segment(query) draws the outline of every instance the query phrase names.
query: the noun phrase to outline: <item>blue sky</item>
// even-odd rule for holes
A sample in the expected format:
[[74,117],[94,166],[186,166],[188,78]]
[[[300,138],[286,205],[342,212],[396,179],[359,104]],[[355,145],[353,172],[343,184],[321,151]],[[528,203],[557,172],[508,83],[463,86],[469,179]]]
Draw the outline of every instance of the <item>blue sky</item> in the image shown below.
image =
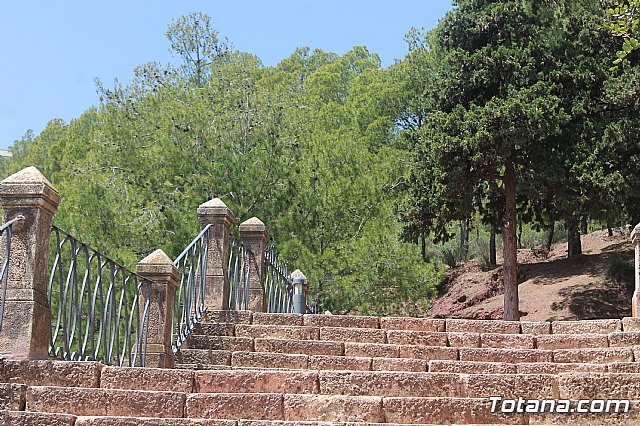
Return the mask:
[[148,3],[140,0],[78,1],[25,0],[0,2],[0,148],[5,149],[31,129],[37,134],[54,118],[61,118],[68,122],[98,102],[94,81],[97,76],[109,87],[115,78],[125,82],[131,78],[135,66],[151,61],[166,63],[174,61],[168,51],[169,44],[164,35],[170,21],[191,12],[207,12],[221,36],[227,37],[236,49],[253,53],[260,57],[265,65],[274,65],[291,54],[297,46],[307,46],[343,54],[356,45],[364,45],[381,56],[384,67],[406,55],[405,34],[413,27],[433,28],[451,6],[450,0],[372,0],[275,1],[157,0]]

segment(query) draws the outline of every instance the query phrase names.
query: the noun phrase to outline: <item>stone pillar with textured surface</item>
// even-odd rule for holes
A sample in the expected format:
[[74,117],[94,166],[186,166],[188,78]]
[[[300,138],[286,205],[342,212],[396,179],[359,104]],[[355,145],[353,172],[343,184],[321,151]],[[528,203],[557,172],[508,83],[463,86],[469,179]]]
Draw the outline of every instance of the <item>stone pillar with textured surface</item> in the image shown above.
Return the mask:
[[208,243],[208,255],[206,269],[206,285],[204,298],[206,307],[210,310],[223,310],[228,309],[230,288],[227,270],[228,268],[227,262],[229,246],[229,236],[234,217],[231,211],[218,197],[199,206],[197,210],[199,220],[202,226],[211,225]]
[[[179,272],[171,260],[162,250],[158,249],[138,263],[136,270],[138,274],[152,281],[150,296],[149,320],[145,367],[174,368],[175,360],[171,347],[172,329],[172,319],[177,288],[180,276]],[[141,290],[139,305],[141,315],[146,303],[146,293]]]
[[265,248],[268,235],[265,224],[257,218],[254,217],[242,223],[239,228],[239,232],[246,251],[247,261],[250,269],[249,280],[249,285],[247,309],[254,312],[265,312],[267,307],[264,285],[264,268]]
[[631,238],[635,249],[635,289],[632,298],[632,316],[636,317],[640,316],[638,310],[640,307],[640,240],[640,224],[636,225],[631,234]]
[[0,203],[4,211],[4,223],[21,214],[25,219],[14,224],[3,323],[0,333],[0,357],[7,359],[47,359],[51,322],[51,312],[48,301],[47,290],[48,261],[51,226],[52,220],[60,203],[60,196],[51,183],[34,167],[28,167],[4,179],[0,184]]

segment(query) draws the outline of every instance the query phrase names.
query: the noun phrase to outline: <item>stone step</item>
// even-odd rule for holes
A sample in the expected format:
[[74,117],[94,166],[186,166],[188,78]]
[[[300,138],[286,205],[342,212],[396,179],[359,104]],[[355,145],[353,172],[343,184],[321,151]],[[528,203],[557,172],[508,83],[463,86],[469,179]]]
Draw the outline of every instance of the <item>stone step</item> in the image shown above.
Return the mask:
[[73,426],[77,425],[76,416],[65,414],[58,414],[20,411],[0,411],[0,424],[4,426]]
[[185,393],[158,391],[126,390],[38,386],[28,387],[26,398],[26,411],[70,414],[78,416],[110,416],[175,418],[184,416]]
[[66,361],[44,360],[23,360],[23,361],[0,359],[0,382],[5,383],[19,383],[28,385],[51,386],[78,387],[99,387],[99,380],[103,364],[96,362],[92,362],[86,361],[82,362]]

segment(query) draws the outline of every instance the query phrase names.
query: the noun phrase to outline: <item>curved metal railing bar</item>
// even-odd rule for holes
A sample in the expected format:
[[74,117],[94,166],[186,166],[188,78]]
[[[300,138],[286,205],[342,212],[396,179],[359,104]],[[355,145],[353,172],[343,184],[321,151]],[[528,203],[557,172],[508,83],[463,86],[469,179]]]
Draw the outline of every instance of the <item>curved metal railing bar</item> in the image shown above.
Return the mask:
[[5,250],[2,259],[2,265],[0,271],[0,284],[1,288],[0,311],[0,331],[2,328],[4,313],[4,309],[8,284],[9,263],[11,255],[11,244],[13,232],[13,225],[19,221],[25,220],[25,216],[19,215],[0,226],[0,238],[4,238],[5,244]]
[[227,271],[230,289],[229,306],[230,310],[248,310],[249,283],[250,271],[249,253],[241,242],[230,236],[229,243],[229,249],[227,265],[228,267]]
[[201,231],[177,258],[173,263],[180,272],[180,282],[177,290],[172,322],[172,352],[176,354],[193,329],[195,325],[201,318],[206,309],[204,297],[206,286],[206,270],[208,259],[208,244],[211,225],[207,224]]
[[291,280],[288,275],[288,266],[287,262],[280,262],[275,247],[269,247],[265,253],[265,270],[264,287],[267,294],[267,312],[276,313],[289,313],[293,312],[293,285]]
[[49,355],[58,359],[69,360],[98,361],[108,365],[127,366],[145,366],[151,292],[151,281],[138,275],[57,227],[52,226],[51,234],[50,269],[47,292],[52,315]]

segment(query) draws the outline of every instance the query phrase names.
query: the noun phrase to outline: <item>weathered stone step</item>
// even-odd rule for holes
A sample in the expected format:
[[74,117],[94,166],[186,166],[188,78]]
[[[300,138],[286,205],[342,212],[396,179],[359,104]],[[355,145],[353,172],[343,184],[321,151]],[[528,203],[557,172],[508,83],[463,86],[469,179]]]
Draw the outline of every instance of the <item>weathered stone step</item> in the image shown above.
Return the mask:
[[28,385],[51,386],[80,387],[98,387],[101,370],[105,365],[97,362],[85,362],[41,360],[20,361],[0,359],[0,382],[5,383],[20,383]]
[[0,424],[4,426],[73,426],[77,424],[76,420],[76,416],[65,414],[58,414],[20,411],[0,411]]
[[82,388],[33,386],[28,388],[26,398],[26,411],[70,414],[78,416],[111,416],[177,418],[182,417],[184,412],[185,394],[176,392]]

